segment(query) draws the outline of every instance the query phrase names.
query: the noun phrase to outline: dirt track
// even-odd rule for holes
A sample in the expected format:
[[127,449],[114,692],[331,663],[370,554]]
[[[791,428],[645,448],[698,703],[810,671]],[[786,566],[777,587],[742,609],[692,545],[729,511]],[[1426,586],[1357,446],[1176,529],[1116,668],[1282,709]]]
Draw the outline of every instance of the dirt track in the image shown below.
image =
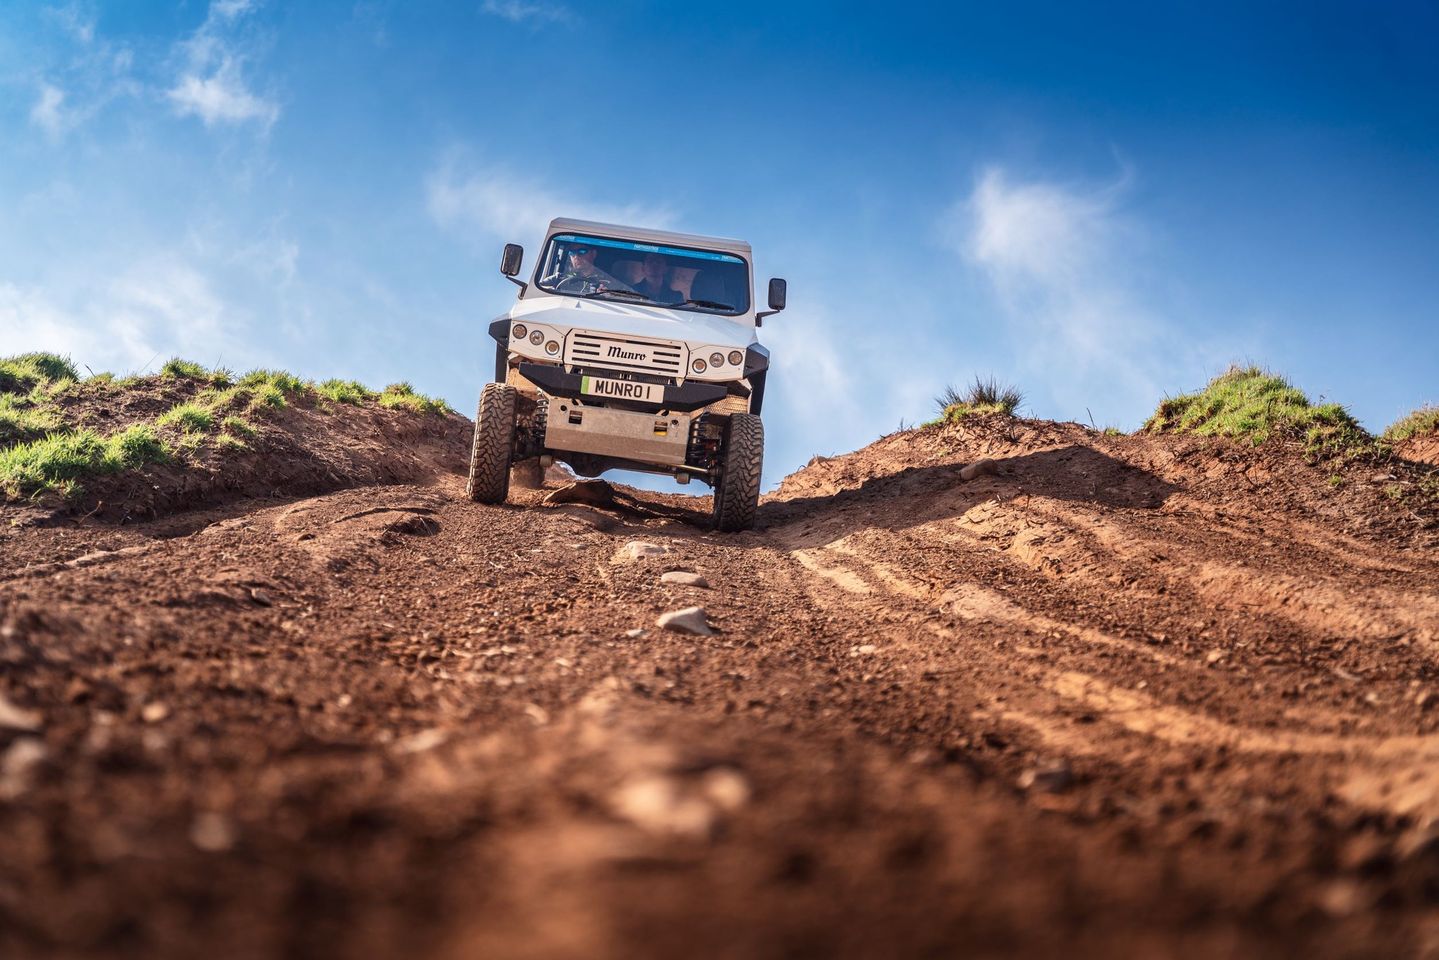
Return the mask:
[[[0,692],[20,712],[0,739],[0,956],[1136,956],[1439,956],[1439,551],[1432,517],[1414,516],[1358,484],[1336,492],[1294,456],[1170,438],[1102,437],[1072,425],[1023,424],[905,433],[798,473],[761,510],[761,531],[723,538],[684,522],[705,504],[641,493],[637,507],[542,506],[486,508],[462,500],[462,477],[186,514],[136,527],[98,523],[6,530],[0,537]],[[720,633],[698,638],[654,629],[658,613],[700,603]],[[659,584],[671,568],[703,573],[712,590]],[[986,455],[998,472],[963,483],[957,468]],[[667,547],[666,555],[629,560],[624,547],[636,540]]]

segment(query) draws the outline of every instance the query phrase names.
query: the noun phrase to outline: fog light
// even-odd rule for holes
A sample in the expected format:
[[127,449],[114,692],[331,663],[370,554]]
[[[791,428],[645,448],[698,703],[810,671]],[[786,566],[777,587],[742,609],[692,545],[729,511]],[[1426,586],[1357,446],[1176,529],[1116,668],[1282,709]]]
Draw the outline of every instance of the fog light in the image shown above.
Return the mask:
[[740,365],[744,359],[744,355],[741,351],[735,350],[728,353],[728,360],[731,365]]
[[707,367],[705,360],[696,358],[693,362],[692,366],[693,372],[700,373],[705,371]]
[[709,361],[710,365],[717,368],[723,364],[724,360],[724,356],[720,352],[715,352],[710,355]]
[[550,341],[545,344],[545,350],[547,354],[553,355],[558,353],[559,349],[559,344],[555,341]]
[[538,346],[542,344],[544,340],[544,334],[539,330],[535,330],[531,332],[529,339],[532,344]]
[[525,338],[528,331],[526,326],[522,324],[515,324],[512,329],[512,339],[521,340]]

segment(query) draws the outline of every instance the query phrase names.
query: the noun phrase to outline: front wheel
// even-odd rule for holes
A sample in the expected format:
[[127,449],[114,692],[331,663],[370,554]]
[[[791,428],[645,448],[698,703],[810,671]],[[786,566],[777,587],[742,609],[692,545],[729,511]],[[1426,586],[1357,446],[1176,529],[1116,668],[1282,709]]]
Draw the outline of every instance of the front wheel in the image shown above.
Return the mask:
[[516,430],[515,412],[517,391],[514,387],[499,383],[489,383],[482,390],[476,417],[467,493],[473,501],[491,504],[503,503],[507,497]]
[[750,529],[754,525],[760,490],[764,442],[762,421],[758,415],[737,413],[730,416],[723,450],[720,474],[715,485],[713,514],[715,530],[730,532]]

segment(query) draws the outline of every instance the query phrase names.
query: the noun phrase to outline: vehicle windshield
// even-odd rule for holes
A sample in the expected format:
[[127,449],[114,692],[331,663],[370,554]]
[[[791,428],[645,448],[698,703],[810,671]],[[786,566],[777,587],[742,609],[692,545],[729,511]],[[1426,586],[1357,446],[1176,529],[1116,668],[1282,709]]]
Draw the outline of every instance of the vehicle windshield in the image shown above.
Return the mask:
[[559,234],[551,238],[536,272],[536,287],[547,292],[654,305],[728,315],[741,315],[749,309],[749,278],[747,262],[732,254],[575,234]]

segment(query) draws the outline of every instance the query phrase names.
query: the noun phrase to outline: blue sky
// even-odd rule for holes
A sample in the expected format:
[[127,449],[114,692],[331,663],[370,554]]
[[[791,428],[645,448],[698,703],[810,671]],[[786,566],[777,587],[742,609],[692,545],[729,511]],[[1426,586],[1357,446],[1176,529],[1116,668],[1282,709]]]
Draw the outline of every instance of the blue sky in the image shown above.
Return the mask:
[[766,412],[769,483],[816,454],[840,453],[928,415],[942,386],[989,373],[1022,386],[1031,415],[1135,428],[1165,393],[1196,387],[1233,360],[1264,362],[1378,429],[1439,392],[1439,12],[1435,4],[902,4],[489,0],[461,3],[218,1],[210,3],[7,3],[0,12],[0,352],[56,349],[97,370],[150,369],[169,356],[387,383],[404,378],[468,411],[493,362],[485,327],[514,297],[495,269],[505,240],[534,251],[544,223],[557,214],[612,219],[751,240],[760,274],[788,277],[792,306],[761,331],[776,357]]

